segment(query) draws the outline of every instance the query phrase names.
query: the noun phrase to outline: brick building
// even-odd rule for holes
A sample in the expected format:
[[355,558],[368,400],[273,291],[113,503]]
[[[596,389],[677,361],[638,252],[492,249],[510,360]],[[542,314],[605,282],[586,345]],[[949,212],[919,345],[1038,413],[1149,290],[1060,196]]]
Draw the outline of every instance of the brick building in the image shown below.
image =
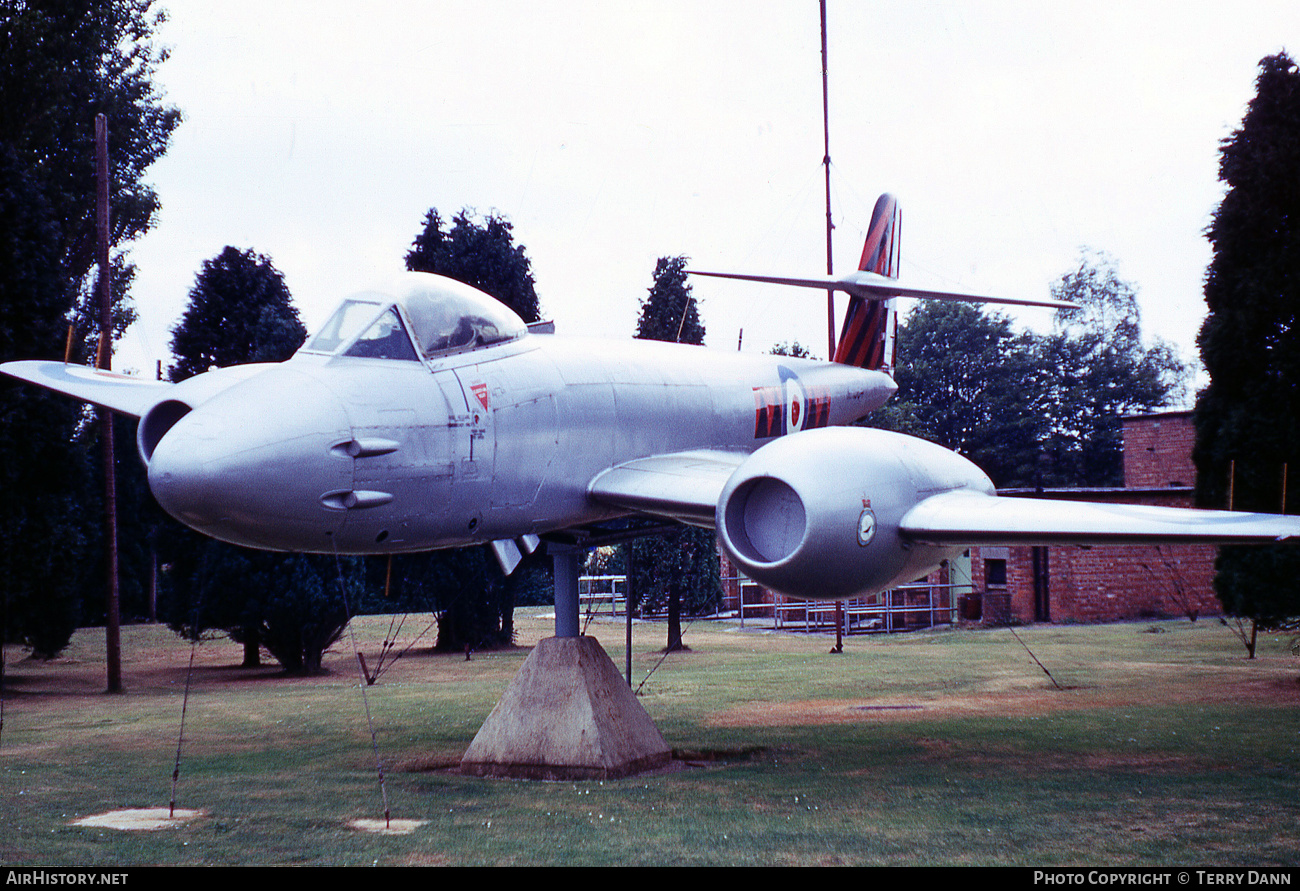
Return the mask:
[[[975,590],[982,593],[984,621],[1096,622],[1162,616],[1219,614],[1221,608],[1212,588],[1217,547],[1204,545],[1150,546],[1068,546],[971,549],[971,569]],[[1191,455],[1195,437],[1191,412],[1181,411],[1123,418],[1125,486],[1120,488],[1044,490],[1041,494],[1053,499],[1192,507],[1195,470]],[[1030,496],[1038,493],[1021,490],[1002,494]]]

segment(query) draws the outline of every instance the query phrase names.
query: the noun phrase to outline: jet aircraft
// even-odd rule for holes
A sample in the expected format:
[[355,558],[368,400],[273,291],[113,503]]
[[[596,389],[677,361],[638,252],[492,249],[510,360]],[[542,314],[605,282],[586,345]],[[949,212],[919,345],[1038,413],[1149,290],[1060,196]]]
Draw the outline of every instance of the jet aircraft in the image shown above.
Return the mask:
[[984,472],[953,451],[901,434],[849,425],[884,405],[896,388],[892,378],[896,296],[1057,305],[1054,301],[1003,300],[910,287],[898,279],[898,203],[886,195],[877,203],[859,268],[844,278],[735,277],[846,292],[851,298],[833,361],[749,355],[653,341],[576,339],[528,325],[489,295],[447,278],[412,272],[388,287],[350,297],[289,361],[219,368],[174,385],[57,362],[23,361],[0,364],[1,372],[140,419],[137,443],[154,496],[176,520],[215,538],[256,549],[385,555],[488,543],[507,573],[545,537],[577,537],[632,516],[711,527],[735,565],[761,585],[798,598],[842,599],[879,591],[922,576],[969,545],[1154,542],[1266,542],[1300,536],[1300,517],[998,497]]

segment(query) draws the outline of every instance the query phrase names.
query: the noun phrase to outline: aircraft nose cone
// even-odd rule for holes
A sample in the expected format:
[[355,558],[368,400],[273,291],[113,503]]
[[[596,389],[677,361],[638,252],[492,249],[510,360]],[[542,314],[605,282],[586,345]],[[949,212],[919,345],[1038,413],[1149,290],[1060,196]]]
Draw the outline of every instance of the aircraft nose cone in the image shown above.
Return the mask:
[[329,536],[339,524],[340,515],[321,504],[322,494],[352,488],[352,459],[334,445],[351,440],[351,431],[343,405],[328,387],[303,372],[279,366],[226,390],[181,418],[163,437],[154,450],[148,466],[149,486],[162,507],[178,520],[210,536],[236,544],[274,550],[329,551]]

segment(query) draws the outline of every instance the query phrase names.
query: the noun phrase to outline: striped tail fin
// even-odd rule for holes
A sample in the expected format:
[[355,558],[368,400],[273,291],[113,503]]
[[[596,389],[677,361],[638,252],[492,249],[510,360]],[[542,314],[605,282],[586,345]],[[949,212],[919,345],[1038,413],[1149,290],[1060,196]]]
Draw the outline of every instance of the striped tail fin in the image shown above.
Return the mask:
[[[892,372],[895,359],[895,338],[897,322],[896,299],[868,300],[856,295],[851,296],[834,358],[835,362],[873,370]],[[880,196],[875,205],[858,269],[893,278],[898,278],[901,229],[901,211],[893,195],[885,194]]]

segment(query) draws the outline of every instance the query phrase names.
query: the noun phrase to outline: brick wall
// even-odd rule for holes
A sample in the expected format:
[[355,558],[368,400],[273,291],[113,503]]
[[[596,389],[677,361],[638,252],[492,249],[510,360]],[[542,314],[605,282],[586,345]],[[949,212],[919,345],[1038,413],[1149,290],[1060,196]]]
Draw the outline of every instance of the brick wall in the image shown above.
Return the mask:
[[[1143,618],[1217,615],[1222,610],[1213,590],[1214,564],[1217,548],[1200,545],[1122,547],[1054,547],[1046,549],[1051,622],[1098,622]],[[1036,621],[1032,548],[1012,548],[1007,567],[1011,615],[1020,622]]]
[[[1222,611],[1212,586],[1217,547],[1204,545],[1152,546],[1053,547],[1046,549],[1050,620],[1054,622],[1096,622],[1164,616],[1217,615]],[[1195,434],[1191,411],[1123,418],[1125,489],[1044,492],[1044,496],[1084,500],[1191,507],[1195,472],[1192,456]],[[1036,621],[1035,584],[1032,547],[1003,549],[1008,552],[1007,579],[1011,618],[1024,622]]]
[[1175,486],[1194,486],[1197,473],[1192,459],[1195,431],[1191,412],[1171,412],[1153,415],[1127,417],[1123,419],[1123,461],[1125,486],[1129,488],[1145,488]]

